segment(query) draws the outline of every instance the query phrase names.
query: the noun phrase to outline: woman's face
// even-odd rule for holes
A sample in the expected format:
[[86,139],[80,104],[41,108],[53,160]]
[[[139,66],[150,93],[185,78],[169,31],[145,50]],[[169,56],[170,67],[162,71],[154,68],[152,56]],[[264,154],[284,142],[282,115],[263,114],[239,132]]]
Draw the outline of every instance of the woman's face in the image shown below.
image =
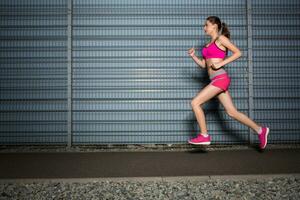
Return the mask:
[[206,19],[204,26],[204,32],[209,35],[212,35],[210,34],[214,31],[216,31],[216,26],[218,25],[214,24],[213,24],[207,20]]

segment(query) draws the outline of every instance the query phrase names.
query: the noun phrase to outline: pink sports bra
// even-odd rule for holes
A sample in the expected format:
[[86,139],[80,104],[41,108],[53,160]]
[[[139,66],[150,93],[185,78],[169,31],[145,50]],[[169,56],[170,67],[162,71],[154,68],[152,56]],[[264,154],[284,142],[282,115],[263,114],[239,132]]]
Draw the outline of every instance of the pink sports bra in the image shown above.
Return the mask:
[[215,41],[212,43],[207,47],[205,46],[202,50],[202,55],[204,59],[213,58],[220,58],[224,59],[226,56],[226,51],[223,50],[218,47],[215,43]]

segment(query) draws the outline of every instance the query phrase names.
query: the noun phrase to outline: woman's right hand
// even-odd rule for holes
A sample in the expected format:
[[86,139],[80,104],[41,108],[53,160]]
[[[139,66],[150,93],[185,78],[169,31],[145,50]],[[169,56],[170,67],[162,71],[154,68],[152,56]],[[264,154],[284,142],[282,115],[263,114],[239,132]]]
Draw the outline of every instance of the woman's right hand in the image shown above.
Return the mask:
[[188,50],[188,53],[192,58],[195,54],[195,48],[193,48],[195,47],[191,48]]

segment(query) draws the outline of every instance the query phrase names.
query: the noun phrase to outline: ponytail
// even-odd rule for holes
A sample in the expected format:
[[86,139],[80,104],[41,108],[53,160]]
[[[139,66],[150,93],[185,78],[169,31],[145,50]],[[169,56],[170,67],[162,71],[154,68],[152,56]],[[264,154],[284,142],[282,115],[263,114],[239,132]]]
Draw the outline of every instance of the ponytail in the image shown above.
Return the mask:
[[222,22],[221,25],[220,33],[225,36],[229,38],[230,40],[230,33],[228,27],[226,23]]
[[[220,33],[228,38],[230,38],[230,33],[228,27],[226,23],[222,22],[221,25]],[[228,55],[228,50],[226,47],[226,55]]]

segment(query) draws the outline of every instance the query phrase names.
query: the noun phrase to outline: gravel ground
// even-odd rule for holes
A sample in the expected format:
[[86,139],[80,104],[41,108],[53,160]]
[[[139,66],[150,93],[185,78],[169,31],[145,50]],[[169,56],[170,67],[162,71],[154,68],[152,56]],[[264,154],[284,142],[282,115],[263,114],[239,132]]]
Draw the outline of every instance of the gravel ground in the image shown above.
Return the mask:
[[245,199],[261,199],[265,200],[270,199],[300,199],[300,176],[280,176],[282,177],[254,178],[242,178],[238,179],[224,178],[191,179],[187,178],[170,180],[162,178],[161,179],[139,180],[126,179],[122,180],[104,180],[81,182],[60,181],[14,182],[0,183],[0,199],[36,199],[40,200],[47,199],[108,199],[120,200],[147,199],[151,200],[156,199],[176,199],[181,200],[186,199],[190,200],[197,199],[236,199],[240,200]]
[[[143,199],[147,200],[162,199],[182,200],[187,199],[191,200],[212,199],[235,199],[239,200],[246,199],[260,199],[264,200],[271,199],[300,199],[300,174],[295,175],[267,176],[263,175],[251,176],[239,176],[242,178],[235,178],[238,176],[227,176],[227,178],[210,177],[204,178],[194,178],[186,177],[173,179],[168,177],[154,178],[142,178],[134,179],[130,178],[110,179],[101,179],[82,181],[45,180],[0,180],[0,200],[7,199],[36,199],[40,200],[47,199],[82,199],[127,200]],[[63,146],[0,146],[0,153],[15,152],[86,152],[109,151],[184,151],[193,149],[193,147],[185,145],[107,145],[101,146],[76,146],[71,148],[67,148]],[[248,149],[253,147],[245,145],[217,145],[215,146],[211,145],[205,149],[209,151],[222,150]],[[289,148],[299,148],[299,144],[294,145],[268,145],[268,149]]]

